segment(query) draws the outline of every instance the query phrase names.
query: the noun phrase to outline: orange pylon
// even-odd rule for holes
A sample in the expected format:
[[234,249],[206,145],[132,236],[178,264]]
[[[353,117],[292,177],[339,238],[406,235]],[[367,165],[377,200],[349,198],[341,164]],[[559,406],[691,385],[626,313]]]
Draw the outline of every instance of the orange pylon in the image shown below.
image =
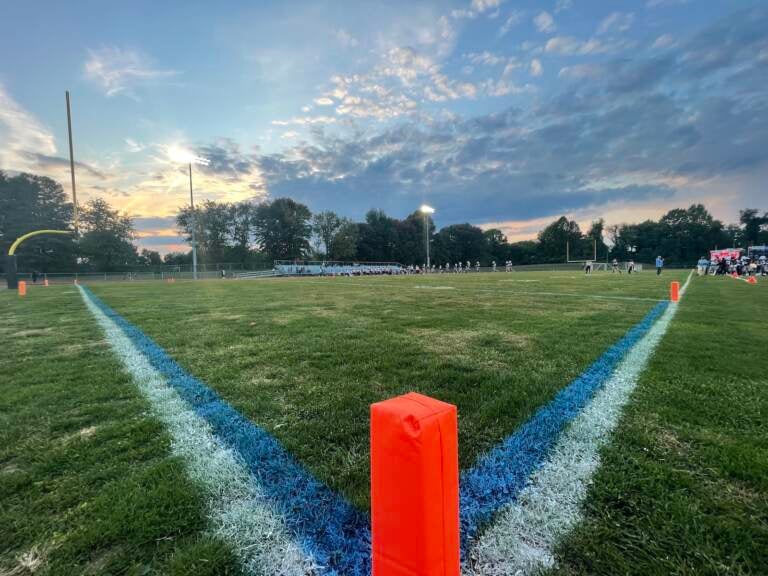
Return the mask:
[[679,292],[680,286],[678,281],[673,281],[670,286],[670,300],[673,302],[679,302]]

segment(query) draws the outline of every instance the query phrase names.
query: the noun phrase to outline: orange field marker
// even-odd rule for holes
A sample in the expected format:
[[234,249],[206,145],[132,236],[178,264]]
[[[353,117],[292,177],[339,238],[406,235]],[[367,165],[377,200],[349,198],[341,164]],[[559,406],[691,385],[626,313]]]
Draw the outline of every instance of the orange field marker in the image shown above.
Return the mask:
[[417,393],[411,393],[371,405],[371,504],[373,576],[460,576],[459,542],[459,515],[457,411],[455,406]]
[[679,293],[680,285],[678,281],[673,281],[670,286],[670,300],[673,302],[679,302]]
[[18,284],[18,295],[22,297],[26,295],[26,282],[24,281],[19,281]]
[[747,279],[747,283],[752,284],[757,284],[757,281],[755,277],[753,276],[751,276]]

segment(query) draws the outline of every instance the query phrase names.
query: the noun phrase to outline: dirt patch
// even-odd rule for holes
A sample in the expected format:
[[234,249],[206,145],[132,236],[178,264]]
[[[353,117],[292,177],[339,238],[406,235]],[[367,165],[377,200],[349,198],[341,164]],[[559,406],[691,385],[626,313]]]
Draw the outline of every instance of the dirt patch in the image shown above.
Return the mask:
[[449,331],[429,329],[413,329],[408,331],[424,348],[428,352],[449,361],[474,366],[485,369],[498,370],[505,369],[509,367],[507,352],[526,348],[531,344],[531,338],[527,335],[508,332],[490,332],[483,330],[462,329]]
[[65,444],[75,441],[87,440],[93,436],[97,432],[97,427],[93,426],[83,428],[73,433],[67,435],[61,438],[61,442]]

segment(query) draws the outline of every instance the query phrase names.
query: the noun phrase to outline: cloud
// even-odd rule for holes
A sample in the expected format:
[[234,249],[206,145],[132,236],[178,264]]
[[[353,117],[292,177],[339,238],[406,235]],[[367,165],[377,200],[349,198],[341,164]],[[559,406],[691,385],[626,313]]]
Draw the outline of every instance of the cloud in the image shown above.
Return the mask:
[[88,58],[84,66],[86,77],[100,87],[106,96],[110,97],[121,93],[133,95],[133,90],[140,86],[144,86],[177,76],[180,73],[174,70],[162,69],[154,67],[149,57],[136,50],[116,47],[104,47],[96,50],[88,50]]
[[557,2],[554,10],[556,14],[567,10],[571,8],[573,4],[572,0],[557,0]]
[[[766,16],[760,11],[737,14],[682,42],[674,54],[660,56],[638,51],[615,58],[563,67],[558,74],[564,78],[590,78],[589,82],[562,83],[560,89],[526,111],[513,109],[466,119],[452,113],[427,122],[409,118],[380,130],[331,135],[319,128],[309,141],[258,159],[270,195],[292,195],[316,209],[334,209],[357,219],[374,206],[403,217],[426,198],[438,208],[442,222],[467,221],[481,223],[545,219],[565,212],[593,216],[610,207],[610,214],[652,213],[682,200],[689,202],[711,181],[731,182],[750,174],[768,174],[768,87],[757,79],[764,77],[768,64],[764,57]],[[577,54],[603,51],[602,42],[555,41],[549,49]],[[500,77],[477,83],[477,93],[489,96],[510,93],[519,88]],[[422,61],[415,72],[394,75],[417,87],[419,78],[429,78],[435,62]],[[737,204],[745,197],[742,191],[730,201]]]
[[493,9],[497,9],[490,15],[494,17],[498,14],[498,9],[505,0],[472,0],[468,9],[455,9],[451,11],[451,17],[455,19],[460,19],[464,18],[469,19],[473,19],[480,15],[485,13]]
[[314,103],[319,106],[330,106],[334,104],[334,100],[330,98],[326,97],[315,98]]
[[553,32],[556,28],[553,17],[546,11],[542,11],[541,13],[537,15],[534,19],[534,23],[536,27],[539,32],[548,33]]
[[558,74],[559,77],[570,78],[574,79],[595,78],[603,74],[603,68],[598,64],[578,64],[561,68]]
[[298,116],[285,120],[274,120],[270,123],[277,126],[286,126],[297,125],[302,126],[318,124],[332,124],[338,122],[335,117],[320,115],[322,116]]
[[503,37],[508,33],[510,29],[520,23],[524,17],[525,13],[521,11],[512,11],[505,21],[505,22],[499,30],[499,37]]
[[492,53],[488,51],[484,51],[480,53],[473,53],[465,54],[464,57],[474,64],[476,65],[495,66],[504,63],[508,60],[507,57]]
[[543,71],[543,67],[541,61],[535,57],[530,63],[530,74],[537,77],[542,75]]
[[55,140],[51,131],[40,123],[35,117],[19,105],[0,83],[0,142],[0,168],[7,170],[13,170],[22,171],[31,169],[35,164],[34,154],[52,156],[56,154]]
[[619,33],[627,31],[631,26],[634,20],[634,13],[614,12],[602,20],[597,30],[597,34],[601,35],[610,32],[615,32]]
[[651,47],[653,49],[664,49],[672,47],[676,44],[675,37],[670,34],[664,34],[658,37],[657,37]]
[[347,47],[357,47],[359,43],[357,39],[353,37],[350,33],[345,30],[340,28],[335,31],[335,36],[337,40],[342,46]]
[[146,149],[145,145],[131,138],[125,138],[124,141],[126,145],[126,149],[132,153],[136,153],[141,152]]
[[623,46],[622,44],[607,44],[597,39],[592,38],[586,41],[582,41],[570,36],[558,36],[549,39],[544,47],[545,52],[553,53],[563,55],[580,55],[601,54],[611,52],[617,50]]
[[659,7],[666,6],[680,5],[687,4],[689,0],[647,0],[645,4],[647,8],[651,9]]

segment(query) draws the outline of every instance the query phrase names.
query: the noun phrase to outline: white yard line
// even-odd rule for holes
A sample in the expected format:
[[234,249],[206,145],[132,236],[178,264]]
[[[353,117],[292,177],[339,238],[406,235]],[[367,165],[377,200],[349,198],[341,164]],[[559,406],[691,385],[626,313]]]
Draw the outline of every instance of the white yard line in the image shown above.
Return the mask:
[[[594,474],[600,463],[600,449],[607,444],[642,373],[667,330],[678,308],[676,302],[671,304],[651,329],[630,351],[609,379],[587,406],[572,422],[563,434],[545,463],[533,475],[516,500],[503,509],[495,522],[478,540],[465,563],[464,573],[490,576],[535,574],[555,565],[554,548],[562,539],[582,518],[582,506]],[[681,296],[685,293],[692,276],[690,273],[680,292]]]
[[207,510],[212,533],[224,540],[231,546],[247,573],[277,575],[305,575],[314,569],[312,558],[307,557],[286,530],[282,518],[264,497],[258,485],[234,453],[217,439],[206,422],[192,410],[113,320],[108,317],[92,300],[82,287],[78,287],[87,307],[103,330],[113,350],[141,393],[150,403],[152,414],[164,424],[172,439],[171,450],[174,455],[183,458],[189,476],[203,487],[207,496]]

